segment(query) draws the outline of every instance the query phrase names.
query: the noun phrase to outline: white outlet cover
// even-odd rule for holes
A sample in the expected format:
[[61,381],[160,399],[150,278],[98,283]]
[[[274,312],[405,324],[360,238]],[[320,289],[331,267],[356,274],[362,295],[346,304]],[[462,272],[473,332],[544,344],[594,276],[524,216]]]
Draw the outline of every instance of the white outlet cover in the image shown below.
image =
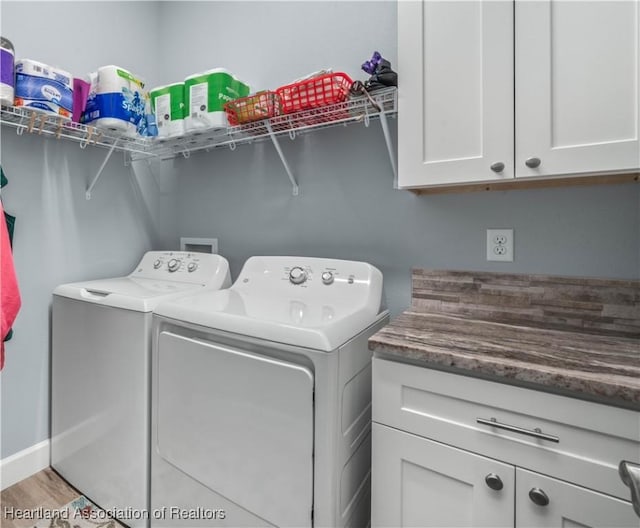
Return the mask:
[[494,261],[513,262],[514,258],[514,233],[513,229],[487,229],[487,261]]

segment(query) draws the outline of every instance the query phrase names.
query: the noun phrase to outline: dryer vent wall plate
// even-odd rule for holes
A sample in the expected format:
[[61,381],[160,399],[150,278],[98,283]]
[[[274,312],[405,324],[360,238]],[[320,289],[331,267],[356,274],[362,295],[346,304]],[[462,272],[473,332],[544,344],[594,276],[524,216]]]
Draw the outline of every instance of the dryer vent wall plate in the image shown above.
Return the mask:
[[184,237],[180,237],[180,250],[183,251],[205,253],[218,254],[218,238],[204,238]]

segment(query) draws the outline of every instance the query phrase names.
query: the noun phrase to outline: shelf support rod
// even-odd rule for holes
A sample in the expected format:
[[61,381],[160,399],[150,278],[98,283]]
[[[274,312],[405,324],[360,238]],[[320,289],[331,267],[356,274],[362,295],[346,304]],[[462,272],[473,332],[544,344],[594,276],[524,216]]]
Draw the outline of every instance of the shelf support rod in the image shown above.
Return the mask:
[[398,174],[392,142],[391,137],[389,130],[387,116],[385,112],[380,112],[380,121],[384,136],[394,177],[393,182],[393,188],[396,189],[398,188]]
[[111,147],[106,156],[93,180],[87,189],[85,195],[86,200],[91,200],[91,193],[98,180],[102,173],[107,163],[114,151],[117,145],[119,138],[114,141]]
[[269,135],[286,171],[292,185],[292,196],[299,196],[299,188],[294,176],[283,153],[278,140],[274,133],[270,122],[266,119],[265,124],[267,129],[269,133]]

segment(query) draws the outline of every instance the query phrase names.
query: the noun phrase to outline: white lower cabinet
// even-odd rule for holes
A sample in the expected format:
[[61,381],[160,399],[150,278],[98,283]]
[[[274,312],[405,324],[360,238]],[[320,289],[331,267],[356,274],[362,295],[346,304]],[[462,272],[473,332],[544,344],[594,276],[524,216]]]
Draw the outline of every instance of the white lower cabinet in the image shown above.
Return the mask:
[[[636,527],[640,525],[640,520],[634,513],[629,503],[597,492],[522,469],[516,468],[516,488],[515,505],[516,512],[515,527],[523,528],[571,527],[575,528],[588,527]],[[534,500],[542,501],[537,505]]]
[[[382,527],[513,527],[515,472],[514,467],[509,465],[384,426],[373,423],[372,490],[372,525]],[[490,489],[485,482],[485,475],[491,475],[504,486],[499,490]]]
[[552,527],[575,528],[590,527],[613,528],[640,527],[640,518],[634,513],[628,488],[621,481],[617,469],[621,460],[640,461],[640,412],[381,359],[373,358],[372,527],[502,527],[535,528]]
[[382,425],[373,423],[373,440],[372,527],[456,527],[507,527],[528,528],[584,527],[603,528],[637,527],[640,523],[628,502],[571,484]]

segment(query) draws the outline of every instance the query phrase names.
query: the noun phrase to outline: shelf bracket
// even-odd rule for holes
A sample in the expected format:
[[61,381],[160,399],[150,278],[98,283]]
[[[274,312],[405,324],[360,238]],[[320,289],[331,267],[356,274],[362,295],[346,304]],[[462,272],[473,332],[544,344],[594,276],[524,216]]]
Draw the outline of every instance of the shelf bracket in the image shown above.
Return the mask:
[[100,167],[97,173],[87,189],[85,195],[86,200],[91,200],[91,193],[93,189],[101,175],[107,163],[114,151],[118,143],[119,139],[116,139],[112,145]]
[[292,196],[299,196],[299,187],[294,177],[282,150],[279,143],[278,139],[274,133],[270,122],[266,119],[265,124],[267,129],[270,137],[277,152],[281,160],[289,178],[292,186]]
[[391,137],[389,130],[387,116],[385,112],[380,112],[379,118],[388,152],[394,178],[393,181],[393,188],[396,189],[398,188],[398,174],[392,142]]

